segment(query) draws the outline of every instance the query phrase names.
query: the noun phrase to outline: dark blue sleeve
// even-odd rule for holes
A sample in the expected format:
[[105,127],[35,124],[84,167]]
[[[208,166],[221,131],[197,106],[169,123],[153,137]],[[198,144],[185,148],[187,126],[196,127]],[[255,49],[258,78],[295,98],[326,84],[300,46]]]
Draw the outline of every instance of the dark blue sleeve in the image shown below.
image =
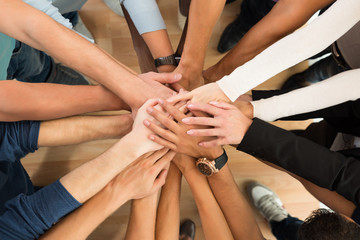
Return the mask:
[[33,239],[37,239],[56,223],[60,219],[77,208],[81,205],[63,186],[59,180],[43,188],[31,195],[27,195],[21,194],[5,203],[5,210],[0,217],[0,239],[5,240],[10,239],[8,240]]
[[33,152],[38,149],[38,138],[40,126],[40,121],[20,121],[18,122],[0,122],[0,161],[10,161],[12,162],[21,159],[29,153]]

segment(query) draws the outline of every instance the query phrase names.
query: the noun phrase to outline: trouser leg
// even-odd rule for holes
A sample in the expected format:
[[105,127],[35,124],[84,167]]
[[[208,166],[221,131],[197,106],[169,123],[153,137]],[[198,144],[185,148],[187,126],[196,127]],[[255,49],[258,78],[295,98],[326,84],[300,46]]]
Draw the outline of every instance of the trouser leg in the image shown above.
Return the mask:
[[7,79],[12,79],[16,78],[18,80],[28,82],[33,82],[37,83],[41,82],[45,82],[51,71],[52,66],[53,62],[52,58],[43,52],[33,48],[17,40],[7,71]]

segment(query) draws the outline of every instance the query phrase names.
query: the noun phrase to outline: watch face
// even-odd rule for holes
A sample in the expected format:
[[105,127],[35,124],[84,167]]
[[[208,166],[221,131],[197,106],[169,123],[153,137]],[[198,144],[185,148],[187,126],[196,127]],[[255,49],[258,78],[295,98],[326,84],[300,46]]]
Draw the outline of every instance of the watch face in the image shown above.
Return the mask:
[[207,176],[211,176],[213,173],[213,172],[209,165],[205,163],[201,162],[199,162],[198,164],[197,162],[197,167],[201,173]]

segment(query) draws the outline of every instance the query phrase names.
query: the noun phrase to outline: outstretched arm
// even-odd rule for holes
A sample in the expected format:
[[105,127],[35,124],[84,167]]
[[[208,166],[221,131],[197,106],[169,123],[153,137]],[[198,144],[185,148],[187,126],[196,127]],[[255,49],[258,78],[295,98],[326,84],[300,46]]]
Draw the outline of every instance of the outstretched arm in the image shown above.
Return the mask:
[[175,71],[182,74],[183,78],[181,82],[185,88],[190,90],[203,84],[203,80],[202,73],[204,65],[204,61],[209,40],[216,22],[218,19],[225,5],[225,0],[193,0],[190,4],[188,19],[188,28],[184,48],[179,65]]
[[[344,34],[360,20],[360,2],[356,0],[337,0],[331,7],[315,20],[306,26],[280,40],[265,50],[259,55],[235,70],[231,75],[223,77],[217,83],[223,92],[228,96],[230,100],[235,101],[240,95],[245,93],[266,80],[272,77],[278,73],[308,58],[324,49]],[[343,12],[348,12],[345,17]]]
[[232,50],[216,64],[204,72],[205,79],[212,82],[220,79],[226,75],[228,75],[237,68],[253,58],[272,44],[296,30],[307,22],[314,13],[319,10],[334,2],[335,0],[284,0],[279,0],[274,6],[270,12],[261,20],[249,30]]
[[125,237],[126,240],[131,240],[144,239],[155,240],[155,233],[156,211],[158,195],[158,192],[155,193],[142,199],[133,200],[131,207],[131,212]]
[[[135,199],[150,195],[150,196],[136,201],[143,201],[149,198],[153,201],[155,195],[155,204],[157,194],[155,194],[165,182],[167,171],[163,169],[165,165],[168,165],[171,159],[167,156],[161,157],[154,152],[153,156],[141,158],[129,166],[116,177],[102,190],[77,210],[69,215],[58,223],[45,234],[41,239],[84,239],[104,220],[129,199]],[[140,216],[137,216],[140,223],[144,219]],[[139,175],[147,177],[145,178],[138,177]],[[148,235],[145,239],[150,239]],[[154,157],[156,158],[154,162]]]
[[[174,74],[160,75],[156,74],[147,79],[141,79],[131,70],[120,63],[104,51],[95,45],[89,42],[77,34],[63,26],[57,23],[45,14],[35,9],[19,0],[0,0],[0,26],[1,32],[49,54],[66,65],[70,66],[97,81],[105,86],[126,102],[133,109],[138,109],[148,98],[162,95],[171,96],[172,91],[159,83],[150,81],[155,79],[164,78],[171,83],[176,81]],[[53,34],[47,33],[50,28]],[[21,18],[16,16],[22,16]],[[137,92],[137,94],[132,93]]]
[[0,81],[0,121],[7,121],[36,120],[48,120],[91,112],[106,110],[115,110],[128,109],[127,104],[115,95],[101,86],[71,86],[58,84],[42,83],[27,83],[13,80],[7,81]]
[[[215,83],[211,83],[196,89],[189,93],[178,96],[171,97],[171,101],[185,100],[190,99],[194,102],[198,102],[207,103],[214,100],[230,101],[234,101],[243,94],[282,71],[308,58],[324,49],[344,34],[360,20],[360,2],[356,0],[337,0],[327,11],[306,26],[278,41],[263,51],[254,58],[236,69],[229,75],[224,77]],[[342,13],[347,12],[346,16]]]
[[[223,212],[228,224],[235,239],[260,239],[264,239],[257,224],[251,208],[246,199],[243,195],[239,190],[233,178],[228,164],[226,164],[218,173],[214,174],[210,177],[208,177],[208,181],[214,195]],[[239,223],[241,223],[241,227],[239,227]]]
[[[344,102],[358,99],[360,96],[357,90],[360,86],[358,79],[360,78],[360,69],[354,69],[336,75],[324,81],[299,89],[283,94],[269,98],[251,102],[254,111],[253,116],[266,121],[272,121],[281,118],[314,111],[333,106]],[[346,92],[346,94],[337,94],[340,92]]]
[[[179,239],[180,213],[180,206],[181,184],[182,174],[175,164],[171,163],[165,185],[162,188],[158,207],[157,211],[156,228],[155,235],[156,233],[156,240],[175,240]],[[174,157],[179,159],[179,154]]]
[[45,147],[77,144],[88,141],[109,138],[120,138],[122,137],[131,131],[133,121],[130,114],[122,114],[124,115],[102,116],[79,116],[54,120],[41,122],[38,140],[38,147]]
[[206,239],[210,240],[213,239],[234,239],[222,211],[217,202],[213,194],[205,176],[201,174],[198,170],[195,165],[195,159],[191,157],[182,154],[180,159],[176,159],[175,163],[179,168],[182,173],[189,184],[192,193],[197,207],[199,212],[200,217],[204,233]]

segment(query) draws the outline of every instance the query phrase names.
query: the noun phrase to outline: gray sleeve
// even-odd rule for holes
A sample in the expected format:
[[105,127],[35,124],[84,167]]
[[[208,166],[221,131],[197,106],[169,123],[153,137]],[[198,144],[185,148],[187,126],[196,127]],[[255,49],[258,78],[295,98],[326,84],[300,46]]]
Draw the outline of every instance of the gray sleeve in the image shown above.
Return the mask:
[[119,0],[124,5],[132,19],[139,33],[142,34],[147,32],[158,31],[156,30],[166,29],[166,26],[162,17],[159,9],[155,0]]
[[73,11],[77,11],[88,1],[86,0],[51,0],[53,6],[57,7],[58,8],[60,13],[63,14],[68,13]]

